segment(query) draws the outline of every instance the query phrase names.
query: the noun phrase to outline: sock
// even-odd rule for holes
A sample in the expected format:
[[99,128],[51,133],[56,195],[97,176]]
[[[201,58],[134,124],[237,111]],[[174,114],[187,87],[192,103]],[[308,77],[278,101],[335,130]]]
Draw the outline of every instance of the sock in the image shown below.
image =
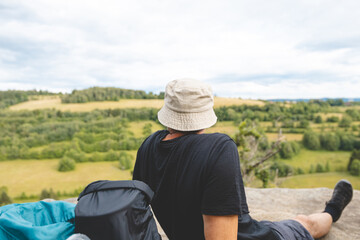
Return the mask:
[[340,218],[342,212],[338,207],[336,204],[331,203],[327,203],[324,211],[325,212],[329,213],[332,217],[334,223],[335,222]]

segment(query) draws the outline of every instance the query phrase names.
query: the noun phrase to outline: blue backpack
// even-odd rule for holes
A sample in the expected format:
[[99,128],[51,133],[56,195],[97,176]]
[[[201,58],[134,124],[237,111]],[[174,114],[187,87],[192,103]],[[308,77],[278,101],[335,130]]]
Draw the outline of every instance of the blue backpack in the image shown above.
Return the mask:
[[42,201],[38,202],[6,205],[6,206],[0,207],[0,240],[32,240],[36,239],[47,240],[65,240],[74,233],[74,219],[75,215],[74,212],[75,204],[61,201],[45,202]]

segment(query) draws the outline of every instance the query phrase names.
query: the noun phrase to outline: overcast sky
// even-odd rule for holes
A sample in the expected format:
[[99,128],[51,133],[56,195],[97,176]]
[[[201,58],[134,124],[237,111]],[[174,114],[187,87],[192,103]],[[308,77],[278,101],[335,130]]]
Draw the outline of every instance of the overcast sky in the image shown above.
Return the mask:
[[82,89],[94,86],[110,86],[158,92],[163,91],[167,82],[176,78],[190,77],[210,83],[216,95],[221,96],[258,99],[281,98],[360,97],[360,0],[293,0],[246,0],[198,1],[190,0],[133,0],[129,1],[113,0],[0,0],[0,90],[15,89],[37,89],[68,92],[74,89]]

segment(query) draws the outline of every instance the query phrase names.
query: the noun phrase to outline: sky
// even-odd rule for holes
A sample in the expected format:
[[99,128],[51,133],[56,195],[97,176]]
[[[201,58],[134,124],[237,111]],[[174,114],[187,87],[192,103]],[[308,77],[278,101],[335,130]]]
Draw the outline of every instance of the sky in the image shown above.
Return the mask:
[[220,1],[206,0],[133,0],[129,1],[117,0],[0,0],[0,90],[16,89],[21,90],[38,89],[56,92],[70,92],[74,89],[83,89],[95,86],[106,87],[116,87],[157,92],[164,91],[167,82],[181,78],[194,78],[210,84],[216,96],[250,99],[343,97],[350,98],[360,97],[360,1],[356,0],[293,0],[224,0]]

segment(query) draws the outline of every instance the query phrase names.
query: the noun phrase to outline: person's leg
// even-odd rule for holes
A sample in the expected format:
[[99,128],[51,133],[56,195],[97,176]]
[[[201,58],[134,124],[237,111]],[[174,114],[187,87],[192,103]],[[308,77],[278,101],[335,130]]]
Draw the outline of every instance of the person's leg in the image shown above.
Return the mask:
[[352,200],[353,190],[351,183],[346,180],[340,180],[336,185],[331,199],[326,203],[326,207],[323,213],[319,213],[313,214],[307,216],[303,215],[296,216],[294,219],[303,225],[309,232],[314,238],[319,238],[325,235],[330,231],[332,223],[337,221],[341,215],[342,211],[348,204]]
[[303,215],[298,215],[293,219],[301,223],[309,232],[314,238],[319,238],[325,235],[330,231],[332,223],[332,218],[330,214],[325,212],[323,213],[319,213],[308,215],[309,216]]

